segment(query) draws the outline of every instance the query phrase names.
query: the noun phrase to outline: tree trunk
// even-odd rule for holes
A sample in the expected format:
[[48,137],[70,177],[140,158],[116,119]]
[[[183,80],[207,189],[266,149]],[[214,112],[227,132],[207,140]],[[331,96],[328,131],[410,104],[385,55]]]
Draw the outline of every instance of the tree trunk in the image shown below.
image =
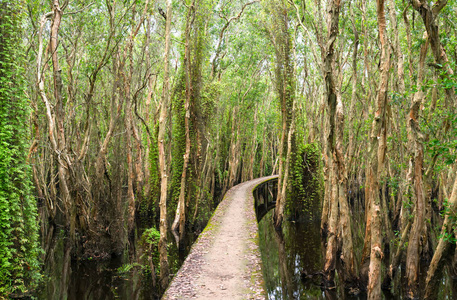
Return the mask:
[[370,165],[367,176],[366,190],[367,202],[370,205],[365,209],[371,216],[370,261],[369,268],[368,299],[381,299],[381,265],[383,256],[382,245],[382,235],[381,202],[379,192],[379,183],[383,175],[387,144],[386,142],[387,132],[387,119],[386,114],[388,103],[388,97],[387,99],[389,77],[390,61],[389,44],[386,29],[386,21],[384,8],[385,4],[385,0],[377,0],[377,13],[379,36],[381,48],[380,69],[380,81],[376,105],[375,119],[373,120],[369,153]]
[[352,91],[349,112],[349,137],[348,148],[346,156],[347,166],[347,171],[350,177],[352,167],[352,163],[354,155],[355,143],[354,139],[356,138],[354,131],[354,124],[355,106],[357,94],[358,75],[357,72],[358,50],[359,42],[359,35],[355,25],[355,18],[353,10],[353,5],[350,6],[351,20],[354,36],[354,45],[352,57]]
[[162,288],[165,289],[169,282],[169,269],[167,253],[167,233],[168,229],[167,220],[167,202],[168,180],[167,154],[166,137],[166,133],[169,117],[168,115],[170,98],[169,91],[169,65],[170,43],[171,38],[170,34],[171,30],[172,6],[171,0],[166,0],[167,5],[165,35],[164,77],[162,97],[159,121],[158,144],[159,154],[159,164],[161,180],[160,199],[160,227],[159,252],[160,274],[160,283]]
[[455,220],[452,216],[457,210],[457,172],[455,176],[452,192],[448,202],[449,207],[447,209],[449,213],[445,215],[444,223],[441,228],[441,232],[439,241],[429,266],[425,283],[425,293],[424,295],[425,299],[433,298],[436,291],[436,287],[438,283],[439,278],[436,278],[437,272],[443,264],[443,257],[450,246],[454,246],[445,238],[454,234],[453,229],[455,226]]
[[[327,154],[328,175],[326,191],[331,193],[324,198],[328,203],[324,205],[323,213],[328,213],[328,237],[324,270],[327,282],[333,282],[336,263],[337,240],[341,239],[342,245],[341,251],[344,268],[343,275],[345,281],[352,281],[357,277],[354,260],[352,234],[352,228],[346,188],[347,184],[347,178],[345,162],[343,151],[344,117],[344,110],[339,87],[337,71],[335,68],[335,49],[334,45],[339,33],[339,14],[341,6],[341,0],[330,0],[328,6],[328,23],[327,46],[323,60],[324,76],[326,90],[326,101],[328,112],[328,137],[326,142]],[[341,232],[341,238],[337,238],[339,229]]]
[[238,119],[236,119],[240,117],[238,111],[239,113],[239,106],[235,105],[233,108],[232,115],[231,134],[229,156],[228,171],[228,175],[224,181],[224,185],[222,193],[223,194],[236,183],[239,173],[240,139],[240,123]]
[[[435,66],[439,68],[443,68],[444,72],[440,72],[441,78],[449,80],[454,73],[449,62],[445,49],[441,43],[439,33],[439,28],[436,20],[440,12],[447,4],[448,0],[440,0],[434,3],[433,7],[430,7],[427,1],[423,0],[413,0],[411,3],[421,16],[425,27],[429,37],[430,45],[436,64]],[[454,103],[452,103],[456,108],[457,104],[457,98],[455,94],[455,89],[453,87],[445,89],[446,97]]]
[[353,249],[352,224],[350,208],[348,204],[347,191],[347,171],[345,167],[345,163],[343,151],[344,143],[343,134],[344,136],[344,110],[340,92],[338,90],[336,100],[337,102],[335,115],[336,121],[336,143],[333,152],[336,173],[338,185],[338,194],[333,196],[338,198],[340,226],[341,235],[339,239],[342,243],[342,254],[341,258],[343,262],[344,270],[343,269],[344,279],[347,282],[353,282],[357,278],[357,274]]
[[127,153],[127,161],[128,183],[127,195],[128,203],[128,210],[127,225],[129,238],[133,239],[134,233],[135,207],[135,199],[133,183],[134,183],[135,177],[133,163],[133,150],[132,143],[131,139],[132,135],[133,117],[132,112],[132,102],[130,98],[130,83],[128,80],[125,84],[125,97],[126,101],[125,106],[125,114],[124,118],[125,126],[125,141]]
[[186,195],[187,173],[191,147],[190,132],[190,104],[193,91],[192,82],[191,56],[190,49],[190,31],[195,14],[194,1],[188,9],[185,36],[185,46],[184,61],[186,85],[186,97],[184,106],[185,112],[185,153],[183,159],[183,166],[181,178],[179,198],[174,221],[172,225],[172,230],[174,235],[179,249],[179,242],[183,237],[185,232],[186,212],[186,206],[185,199]]
[[[421,237],[424,230],[425,212],[425,197],[422,170],[423,169],[424,155],[423,136],[420,129],[419,119],[420,117],[420,108],[422,105],[424,97],[422,90],[424,75],[425,62],[428,46],[428,41],[421,46],[417,83],[417,92],[415,92],[412,101],[407,125],[408,131],[408,137],[411,150],[411,163],[413,166],[413,173],[411,185],[414,186],[415,209],[414,220],[412,225],[408,243],[406,263],[406,276],[408,280],[408,296],[414,298],[418,296],[418,289],[419,267],[421,248]],[[426,33],[424,38],[427,40]]]
[[289,27],[288,13],[286,4],[280,1],[276,1],[273,4],[274,15],[273,19],[274,25],[272,32],[272,41],[275,46],[276,60],[275,76],[276,80],[276,86],[280,102],[282,127],[279,154],[279,167],[278,192],[274,217],[275,227],[280,229],[284,216],[288,174],[285,173],[289,171],[289,165],[291,151],[288,147],[293,145],[291,127],[295,92],[294,73],[293,66],[291,60],[291,43],[288,25]]
[[[70,233],[70,237],[72,244],[75,240],[75,224],[76,220],[70,193],[69,180],[69,169],[66,145],[65,141],[64,118],[65,115],[62,97],[62,85],[61,70],[59,66],[58,54],[57,50],[58,44],[58,35],[63,12],[60,6],[59,0],[53,0],[53,13],[48,13],[41,18],[39,36],[39,49],[37,59],[38,88],[40,96],[45,104],[49,130],[49,136],[54,158],[57,162],[57,166],[59,181],[59,193],[62,200],[66,226],[68,227]],[[53,16],[50,34],[49,50],[52,58],[53,73],[54,93],[55,103],[53,114],[52,106],[46,95],[43,76],[41,68],[43,48],[42,33],[47,19]]]
[[[133,106],[135,100],[132,91],[133,65],[134,65],[133,54],[133,46],[138,32],[146,17],[149,0],[147,0],[138,24],[133,23],[131,27],[131,32],[124,50],[123,59],[120,66],[121,77],[124,79],[124,96],[126,100],[125,113],[124,119],[125,123],[125,140],[127,151],[128,190],[127,192],[128,206],[128,218],[127,218],[129,238],[133,239],[134,235],[134,228],[136,205],[136,199],[134,189],[134,183],[137,182],[137,188],[141,188],[141,184],[143,175],[141,167],[142,166],[141,143],[137,129],[133,119]],[[137,156],[134,163],[134,155],[132,137],[134,138],[137,147]],[[136,3],[132,8],[134,16],[136,15]]]

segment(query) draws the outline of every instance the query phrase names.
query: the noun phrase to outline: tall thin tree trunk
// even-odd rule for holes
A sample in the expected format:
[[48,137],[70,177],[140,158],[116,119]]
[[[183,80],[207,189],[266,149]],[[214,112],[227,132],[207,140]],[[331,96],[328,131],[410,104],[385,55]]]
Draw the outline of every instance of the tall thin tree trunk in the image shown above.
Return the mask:
[[191,98],[193,93],[192,82],[191,57],[190,46],[190,31],[195,13],[194,1],[188,9],[185,36],[185,46],[184,61],[186,85],[186,97],[184,106],[185,114],[185,151],[183,159],[183,166],[181,178],[180,189],[177,208],[174,221],[172,225],[172,229],[178,246],[180,241],[183,237],[185,232],[186,212],[186,206],[185,199],[186,195],[187,173],[191,147],[190,132],[190,106]]
[[[326,100],[328,112],[328,137],[326,143],[327,179],[325,200],[323,213],[328,214],[327,221],[328,228],[327,229],[328,236],[326,254],[326,259],[324,269],[326,279],[329,283],[333,282],[336,263],[336,254],[338,247],[338,231],[341,231],[342,253],[341,257],[344,263],[344,274],[343,276],[346,281],[351,281],[356,278],[356,273],[353,250],[352,229],[349,206],[347,200],[347,190],[346,192],[347,178],[344,155],[342,149],[343,145],[344,123],[344,109],[339,88],[337,71],[335,68],[335,49],[334,45],[339,33],[339,14],[341,6],[341,0],[330,0],[328,4],[328,22],[327,45],[323,59],[324,76],[326,87]],[[322,228],[326,224],[321,224]]]
[[[59,181],[59,193],[62,200],[64,211],[66,225],[69,229],[71,242],[75,242],[76,218],[70,193],[69,180],[69,170],[64,125],[65,114],[62,96],[62,79],[58,56],[58,37],[63,11],[58,0],[53,0],[53,11],[43,16],[40,23],[39,42],[39,50],[37,59],[38,65],[37,72],[39,93],[46,107],[46,115],[48,120],[49,134],[53,155],[57,162],[57,166]],[[44,78],[42,77],[41,62],[43,50],[42,34],[46,21],[53,16],[50,34],[49,50],[51,54],[53,70],[54,96],[55,98],[54,113],[53,115],[52,106],[46,95],[44,87]]]
[[135,209],[135,198],[133,184],[135,177],[133,163],[133,150],[131,138],[132,136],[133,117],[132,112],[132,103],[130,97],[130,93],[129,89],[126,93],[126,98],[125,115],[124,117],[126,134],[125,139],[127,154],[128,187],[127,193],[128,205],[128,216],[127,220],[128,226],[128,233],[130,238],[133,238],[134,231]]
[[406,262],[406,276],[408,279],[408,295],[413,298],[418,296],[418,291],[419,266],[421,250],[420,239],[424,231],[425,211],[425,196],[423,178],[424,149],[423,138],[419,125],[420,111],[424,98],[422,88],[424,77],[426,56],[429,43],[428,42],[427,34],[425,33],[426,42],[422,45],[418,70],[417,86],[417,90],[414,94],[412,101],[408,118],[408,122],[407,126],[409,143],[411,148],[411,163],[413,166],[413,174],[411,182],[414,187],[415,209],[414,219],[409,237]]
[[354,154],[355,144],[354,138],[357,138],[354,134],[354,124],[355,106],[357,94],[358,75],[357,72],[358,50],[359,42],[359,35],[355,25],[355,18],[353,10],[353,5],[351,5],[350,10],[351,16],[351,20],[354,36],[354,45],[352,57],[352,91],[349,112],[349,137],[348,148],[346,156],[347,166],[347,172],[351,175],[352,163]]
[[336,136],[336,143],[332,154],[334,157],[336,166],[335,168],[338,186],[338,194],[333,196],[338,198],[339,212],[339,222],[341,234],[340,241],[342,242],[341,257],[344,268],[343,272],[345,281],[352,282],[356,279],[357,275],[353,248],[352,225],[352,220],[347,194],[347,173],[343,151],[344,141],[344,110],[340,92],[338,90],[336,97],[337,102],[335,114]]
[[[121,64],[121,72],[125,72],[122,76],[124,80],[124,95],[126,100],[125,113],[125,129],[126,134],[125,138],[127,151],[128,188],[127,194],[128,202],[128,229],[129,237],[133,239],[136,204],[136,199],[134,191],[134,186],[135,180],[140,190],[143,178],[142,165],[142,158],[141,143],[138,131],[133,119],[133,107],[134,103],[131,89],[133,74],[134,63],[133,56],[133,46],[138,32],[146,17],[149,0],[145,1],[145,5],[138,24],[132,24],[131,28],[131,32],[124,50],[123,61]],[[137,155],[135,163],[134,161],[134,155],[132,137],[134,138],[137,150]],[[136,13],[136,4],[132,8],[135,17]]]
[[403,54],[401,48],[397,22],[396,6],[394,0],[389,0],[389,11],[390,21],[392,25],[394,42],[394,48],[396,59],[397,74],[398,82],[398,91],[402,96],[405,92],[404,69],[404,61]]
[[380,69],[380,80],[378,94],[376,102],[376,108],[375,117],[372,124],[372,129],[370,138],[369,161],[370,166],[367,175],[366,193],[367,201],[370,205],[366,208],[371,217],[370,257],[368,291],[368,299],[381,299],[381,265],[383,256],[382,245],[382,234],[381,201],[379,193],[379,183],[383,175],[387,144],[386,140],[387,136],[387,116],[388,97],[387,99],[389,77],[390,59],[389,45],[386,28],[385,7],[385,0],[377,0],[377,15],[379,36],[381,48]]
[[166,24],[165,31],[165,45],[164,68],[164,76],[161,106],[159,121],[158,143],[159,155],[159,164],[161,180],[160,201],[160,233],[159,246],[160,280],[161,287],[165,289],[169,282],[169,269],[167,253],[167,233],[168,229],[167,218],[167,202],[168,180],[167,154],[166,137],[166,133],[169,117],[168,115],[170,98],[169,91],[169,60],[171,36],[170,35],[171,29],[172,7],[171,0],[167,0]]
[[272,38],[275,44],[276,60],[276,66],[275,73],[277,84],[276,82],[280,102],[282,127],[281,138],[279,153],[279,167],[278,192],[274,217],[275,227],[280,228],[283,220],[286,203],[286,195],[288,175],[290,157],[292,149],[288,147],[293,145],[291,128],[293,115],[295,93],[294,72],[293,65],[291,59],[291,39],[289,29],[288,11],[285,3],[277,0],[274,4],[274,20],[275,24],[273,30]]

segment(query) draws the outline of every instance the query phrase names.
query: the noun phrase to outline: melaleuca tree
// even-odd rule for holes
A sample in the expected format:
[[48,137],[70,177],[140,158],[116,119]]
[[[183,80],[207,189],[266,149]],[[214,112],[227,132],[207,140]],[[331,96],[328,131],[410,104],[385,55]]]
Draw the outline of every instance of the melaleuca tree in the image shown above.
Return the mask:
[[39,266],[38,259],[39,250],[38,246],[37,205],[31,191],[30,172],[27,162],[27,153],[28,129],[27,124],[28,112],[28,101],[25,91],[25,83],[23,75],[24,52],[21,46],[21,27],[23,7],[23,3],[0,1],[0,147],[0,298],[7,296],[12,293],[23,294],[37,282]]

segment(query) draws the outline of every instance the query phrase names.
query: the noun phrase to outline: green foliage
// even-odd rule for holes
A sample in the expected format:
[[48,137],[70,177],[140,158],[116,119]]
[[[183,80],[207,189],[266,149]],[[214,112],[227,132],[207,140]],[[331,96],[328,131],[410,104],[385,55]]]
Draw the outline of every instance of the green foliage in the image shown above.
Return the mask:
[[157,135],[158,129],[156,124],[152,124],[153,131],[152,135],[151,144],[149,155],[150,167],[150,175],[149,179],[150,185],[150,195],[146,195],[149,199],[149,201],[145,203],[142,203],[142,209],[147,211],[150,207],[154,214],[160,195],[160,181],[159,158],[158,148]]
[[[451,165],[457,160],[457,113],[450,111],[444,112],[441,107],[438,107],[435,112],[431,116],[431,120],[428,122],[424,122],[423,131],[431,136],[425,143],[425,151],[432,157],[439,157],[439,162],[435,167],[435,171],[439,173],[442,169]],[[444,136],[440,133],[444,128]]]
[[439,237],[440,239],[442,238],[446,241],[452,244],[456,244],[457,242],[456,234],[457,230],[457,212],[452,210],[449,203],[448,199],[445,199],[443,205],[444,209],[441,213],[442,217],[448,216],[450,224],[448,228],[445,228],[445,231],[441,233]]
[[132,263],[134,264],[124,264],[117,269],[117,271],[118,275],[123,276],[127,275],[129,273],[133,270],[134,267],[141,267],[143,266],[137,263]]
[[[160,270],[159,259],[158,245],[160,237],[160,232],[156,229],[152,227],[145,230],[143,233],[139,243],[141,250],[142,255],[139,258],[139,262],[127,263],[122,265],[116,270],[118,275],[122,277],[127,277],[131,276],[132,271],[136,270],[140,270],[142,272],[142,276],[154,276],[158,275]],[[151,265],[151,260],[154,267],[155,274],[152,274]]]
[[25,293],[34,288],[39,278],[39,263],[38,259],[39,251],[38,242],[37,207],[31,192],[30,169],[26,162],[28,146],[27,142],[28,130],[26,121],[29,113],[28,108],[28,102],[24,89],[25,85],[23,63],[24,63],[23,50],[21,46],[21,24],[23,16],[23,2],[12,4],[2,1],[0,12],[0,28],[2,33],[0,39],[0,298],[11,293]]
[[290,196],[291,200],[287,201],[288,208],[287,206],[288,213],[294,215],[299,218],[301,214],[307,211],[312,215],[319,212],[318,211],[319,198],[322,193],[322,177],[320,165],[320,150],[317,144],[299,144],[293,152],[291,160],[290,180],[289,184],[291,191]]
[[[219,93],[219,84],[210,82],[206,85],[203,70],[203,64],[208,52],[208,46],[207,23],[211,17],[212,0],[197,1],[195,8],[186,7],[186,21],[183,25],[182,36],[183,44],[180,45],[181,59],[181,67],[178,72],[176,84],[173,91],[172,104],[172,165],[171,170],[172,174],[170,187],[171,197],[169,204],[169,210],[175,211],[179,197],[184,163],[184,157],[186,146],[186,112],[185,107],[186,97],[189,97],[189,135],[191,148],[186,177],[185,196],[188,202],[197,201],[196,196],[200,187],[196,177],[200,176],[198,168],[202,158],[198,156],[205,150],[201,148],[205,143],[202,132],[207,130],[212,120],[210,118],[214,112],[215,102]],[[189,70],[186,70],[186,56],[189,64]],[[189,58],[185,53],[187,45],[189,52]],[[188,75],[190,87],[186,82]],[[189,40],[185,41],[187,32]],[[186,28],[189,22],[191,27]]]
[[160,233],[157,229],[153,228],[148,228],[150,229],[145,230],[142,236],[142,238],[143,242],[151,245],[154,247],[158,247],[158,243],[160,238]]
[[171,189],[172,197],[168,207],[173,211],[176,209],[180,191],[181,178],[184,162],[183,154],[184,156],[186,142],[185,133],[185,111],[184,107],[185,99],[185,76],[184,69],[181,68],[178,81],[175,89],[173,93],[172,106],[173,117],[172,144],[172,173],[170,189]]
[[160,270],[159,257],[158,245],[160,237],[160,232],[156,228],[152,227],[143,232],[140,245],[143,247],[143,254],[140,258],[142,261],[143,270],[152,274],[152,270],[150,268],[150,264],[145,261],[151,259],[155,269],[155,274],[159,274]]

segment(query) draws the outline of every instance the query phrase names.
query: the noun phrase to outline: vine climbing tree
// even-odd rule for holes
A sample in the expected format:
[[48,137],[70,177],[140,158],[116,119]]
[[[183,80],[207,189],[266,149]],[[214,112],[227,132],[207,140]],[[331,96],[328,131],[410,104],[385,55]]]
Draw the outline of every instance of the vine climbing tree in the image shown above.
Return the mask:
[[[29,117],[30,111],[24,71],[25,64],[24,49],[21,42],[23,32],[22,23],[24,19],[24,1],[13,2],[0,2],[0,142],[0,284],[0,298],[25,295],[30,289],[35,288],[40,276],[40,269],[39,258],[41,254],[39,247],[38,234],[37,201],[33,194],[32,183],[30,179],[31,171],[28,161],[29,144],[28,137],[30,133],[26,122]],[[39,199],[38,203],[42,203],[43,199]]]

